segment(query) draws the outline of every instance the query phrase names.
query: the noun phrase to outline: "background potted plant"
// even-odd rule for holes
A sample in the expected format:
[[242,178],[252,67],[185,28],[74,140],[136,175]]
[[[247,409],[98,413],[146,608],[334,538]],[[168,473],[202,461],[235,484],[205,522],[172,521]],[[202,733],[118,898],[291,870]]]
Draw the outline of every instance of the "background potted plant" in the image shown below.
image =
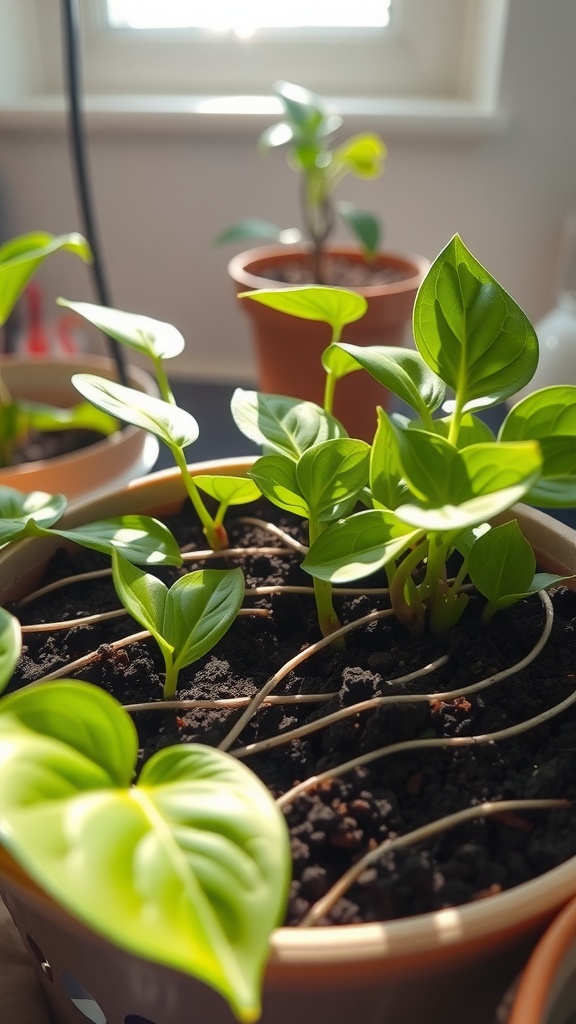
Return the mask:
[[[328,378],[341,378],[357,362],[390,384],[417,414],[411,421],[380,416],[373,446],[350,437],[329,411],[331,386],[325,409],[289,398],[239,391],[234,400],[235,419],[243,433],[262,440],[267,453],[255,463],[194,466],[156,475],[90,505],[90,514],[175,510],[189,491],[188,476],[220,503],[198,535],[221,545],[221,507],[231,504],[243,471],[272,502],[308,521],[310,535],[282,535],[282,559],[303,560],[314,585],[299,590],[287,624],[294,655],[278,670],[276,640],[272,676],[253,659],[250,673],[265,680],[238,700],[220,727],[220,747],[239,759],[258,755],[270,767],[279,744],[276,765],[293,764],[301,740],[336,724],[323,769],[300,781],[278,795],[292,828],[295,880],[290,906],[300,925],[273,932],[264,984],[263,1021],[373,1019],[482,1024],[543,925],[576,889],[574,846],[566,861],[505,891],[485,874],[470,902],[396,919],[330,926],[330,911],[366,870],[362,885],[372,885],[402,861],[401,848],[453,831],[466,871],[474,861],[469,822],[495,821],[495,831],[517,833],[511,863],[517,863],[537,833],[534,818],[559,819],[562,839],[573,837],[573,812],[565,799],[573,782],[558,779],[536,736],[555,744],[549,724],[574,705],[572,633],[568,628],[548,661],[546,636],[553,627],[548,609],[542,617],[534,592],[576,572],[574,533],[552,520],[513,504],[522,497],[554,506],[573,499],[574,388],[546,389],[513,407],[496,439],[471,409],[504,401],[533,374],[537,358],[536,335],[522,312],[456,237],[434,264],[418,298],[415,314],[416,351],[335,344],[323,354]],[[176,1024],[191,1006],[208,1020],[230,1022],[230,1013],[215,994],[198,982],[180,944],[143,941],[139,913],[120,929],[102,915],[100,901],[67,884],[61,825],[71,814],[70,851],[93,849],[100,884],[134,911],[130,878],[122,888],[107,844],[83,842],[103,834],[102,820],[90,834],[90,815],[73,813],[77,795],[100,806],[102,751],[116,751],[125,769],[121,738],[131,728],[116,723],[117,712],[96,711],[99,730],[114,731],[116,739],[83,758],[82,793],[68,789],[63,805],[44,784],[47,761],[56,768],[51,742],[57,738],[62,780],[70,787],[69,745],[86,755],[84,733],[60,690],[58,714],[46,679],[7,698],[0,710],[1,836],[13,859],[3,857],[3,889],[26,942],[43,969],[44,982],[63,1021],[78,1019],[71,1001],[94,997],[103,1020],[143,1019]],[[362,652],[359,631],[392,618],[380,588],[364,594],[371,610],[339,627],[331,619],[330,604],[345,597],[342,587],[384,564],[402,627],[377,636],[372,655],[385,661],[377,693],[317,711],[300,732],[285,708],[269,716],[277,685],[325,650],[329,661],[353,669]],[[383,834],[371,845],[368,820],[358,826],[373,797],[366,774],[348,791],[343,776],[384,760],[377,824],[385,819],[393,788],[401,799],[394,767],[401,719],[393,718],[391,744],[368,743],[359,765],[340,761],[348,722],[356,743],[366,727],[391,720],[394,706],[412,703],[428,708],[429,717],[418,721],[403,774],[410,807],[418,802],[431,750],[466,751],[466,761],[454,757],[455,783],[441,783],[433,800],[422,793],[426,825],[400,837]],[[188,623],[175,594],[202,581],[166,586],[115,558],[112,571],[117,593],[163,648],[161,673],[173,686],[173,661],[180,663],[182,692],[186,667],[175,634]],[[483,658],[475,669],[461,632],[450,641],[450,626],[469,611],[466,573],[481,595],[473,624],[482,651],[493,643],[494,611],[505,617],[501,639],[517,642],[505,610],[531,595],[540,622],[520,662],[495,673]],[[195,438],[195,421],[165,398],[164,405],[135,396],[116,383],[83,377],[76,383],[96,403],[141,425],[145,420],[174,451]],[[296,868],[302,840],[297,803],[315,808],[315,833],[331,814],[335,820],[336,849],[352,850],[348,877],[312,897]],[[11,547],[0,556],[3,601],[29,596],[56,544],[46,537]],[[163,857],[174,851],[171,843],[161,854],[127,858],[138,872],[138,893],[151,897],[146,916],[170,933],[171,902],[165,899]],[[478,800],[475,778],[480,750],[500,758],[512,734],[530,737],[523,785],[518,762],[499,773],[504,786]],[[543,707],[538,691],[526,716],[509,727],[500,717],[509,693],[517,705],[542,656],[562,680],[559,703]],[[506,677],[485,731],[434,728],[434,716],[444,711],[465,715],[478,692],[483,704]],[[306,296],[333,326],[361,297],[333,289],[310,289],[292,297],[292,313]],[[433,637],[461,658],[465,674],[449,691],[428,681],[417,695],[403,688],[417,677],[425,681],[445,664]],[[312,644],[294,638],[295,610],[307,592],[319,611]],[[429,821],[445,799],[445,788],[472,800],[449,820]],[[272,735],[256,734],[239,748],[237,741],[257,711],[271,719]],[[325,660],[311,684],[293,696],[315,699],[329,666]],[[401,693],[395,692],[388,659],[399,646],[402,665]],[[191,705],[180,699],[174,704],[177,730],[184,729]],[[115,312],[84,308],[94,322],[114,324]],[[268,635],[283,614],[275,600],[273,617],[256,617]],[[161,695],[138,715],[160,703],[165,731],[173,707]],[[418,667],[408,663],[422,628],[427,628]],[[260,566],[266,554],[252,540],[244,555]],[[444,405],[446,386],[454,388],[454,404],[447,416],[435,415]],[[108,679],[116,648],[97,660]],[[451,548],[461,556],[453,576],[445,567]],[[76,508],[65,522],[77,527],[89,512]],[[59,821],[56,831],[38,830],[39,817]],[[397,884],[422,892],[420,874]],[[68,620],[75,648],[83,623]],[[208,701],[220,669],[211,662]],[[515,800],[504,799],[509,782],[518,787]],[[224,574],[234,591],[237,567]],[[533,548],[547,575],[537,576]],[[349,611],[361,595],[349,593]],[[439,879],[431,872],[431,899]],[[355,671],[342,679],[349,691]],[[96,710],[101,698],[85,699]],[[49,614],[58,600],[53,588]]]
[[[157,457],[158,443],[153,437],[134,428],[119,430],[116,421],[98,413],[90,403],[78,402],[78,396],[70,382],[73,373],[90,370],[112,378],[118,374],[112,358],[92,355],[62,358],[43,355],[34,357],[6,354],[0,357],[0,485],[24,489],[66,493],[71,500],[112,487],[151,468]],[[12,239],[0,246],[0,329],[5,325],[20,296],[46,258],[59,251],[70,251],[88,263],[92,257],[86,239],[75,233],[57,236],[44,232],[33,232]],[[133,386],[150,394],[155,394],[155,386],[150,376],[137,366],[130,366],[127,377]]]
[[[268,244],[242,253],[231,259],[228,269],[236,291],[316,283],[353,288],[368,298],[366,314],[347,330],[347,339],[357,344],[403,344],[410,322],[415,295],[430,262],[415,254],[380,251],[381,227],[377,216],[335,197],[335,190],[347,175],[373,181],[383,173],[386,150],[383,140],[375,133],[362,133],[337,143],[342,118],[328,111],[322,99],[308,90],[288,82],[278,82],[272,90],[284,109],[282,121],[263,132],[259,145],[262,150],[286,146],[289,164],[298,174],[302,230],[280,228],[258,218],[246,218],[230,226],[218,236],[218,242],[235,242],[262,239],[281,244]],[[323,379],[319,357],[329,340],[325,323],[314,321],[293,323],[274,309],[242,304],[252,324],[257,359],[259,390],[287,394],[321,402]],[[365,375],[352,375],[343,382],[338,395],[336,412],[355,436],[371,439],[372,423],[365,418],[365,410],[379,403],[386,406],[386,393]],[[329,241],[340,219],[354,238],[354,245],[335,244]]]

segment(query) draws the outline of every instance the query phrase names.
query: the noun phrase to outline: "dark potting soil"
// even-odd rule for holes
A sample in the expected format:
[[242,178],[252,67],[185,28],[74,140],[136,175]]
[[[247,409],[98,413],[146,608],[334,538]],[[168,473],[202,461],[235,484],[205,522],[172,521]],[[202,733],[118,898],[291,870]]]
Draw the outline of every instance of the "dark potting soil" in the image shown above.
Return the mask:
[[[399,267],[392,265],[379,266],[347,259],[343,256],[334,256],[328,255],[322,260],[323,276],[323,283],[331,286],[347,288],[359,288],[392,284],[407,279],[408,273]],[[272,268],[258,270],[259,276],[289,285],[302,285],[315,283],[311,266],[300,260],[291,260],[287,258],[285,263],[277,264]]]
[[16,450],[13,457],[13,463],[17,465],[65,455],[84,448],[102,440],[104,435],[96,431],[83,429],[71,429],[46,432],[32,432]]
[[[562,797],[572,802],[562,809],[503,814],[470,821],[425,843],[386,855],[364,872],[320,923],[342,924],[404,917],[484,898],[532,878],[576,854],[576,711],[575,707],[512,739],[463,747],[401,751],[348,771],[312,789],[286,809],[293,854],[293,881],[286,923],[295,925],[350,864],[385,839],[406,833],[436,818],[490,800]],[[390,617],[351,632],[342,651],[330,645],[290,672],[275,694],[333,694],[324,704],[270,705],[260,709],[233,747],[261,740],[374,696],[413,693],[440,693],[469,685],[525,657],[543,630],[544,613],[536,596],[498,614],[486,628],[479,623],[480,602],[472,598],[460,625],[445,637],[413,638]],[[363,712],[246,761],[277,797],[300,781],[384,745],[412,739],[485,735],[533,717],[567,697],[576,685],[576,593],[560,588],[554,597],[555,619],[551,638],[537,660],[520,673],[475,694],[448,701],[433,699],[414,704],[394,704]],[[210,699],[253,695],[290,657],[320,638],[311,595],[279,594],[246,599],[244,606],[268,610],[267,617],[240,616],[214,652],[181,673],[178,696],[183,699]],[[107,689],[124,704],[160,700],[164,665],[152,639],[113,651],[110,642],[140,629],[128,616],[94,626],[76,626],[60,632],[27,634],[15,686],[30,682],[93,649],[99,653],[92,666],[77,675]],[[175,742],[219,743],[239,716],[239,710],[165,710],[136,713],[142,762],[157,749]],[[49,622],[119,607],[110,579],[71,585],[16,611],[22,622]],[[258,553],[244,559],[210,560],[209,566],[243,564],[247,586],[284,583],[310,585],[294,554],[270,558]],[[228,526],[231,545],[277,546],[278,540],[260,528],[234,521]],[[49,570],[53,579],[107,562],[84,550],[76,558],[60,551]],[[334,599],[343,621],[352,621],[386,601],[365,594]],[[193,524],[193,514],[186,511],[168,523],[183,545],[206,547]],[[445,653],[449,661],[427,676],[398,685],[393,678],[425,666]],[[249,515],[270,515],[269,508],[250,506]],[[167,584],[181,570],[158,571]],[[295,536],[298,528],[283,516],[283,524]],[[365,581],[366,589],[383,583],[374,577]]]

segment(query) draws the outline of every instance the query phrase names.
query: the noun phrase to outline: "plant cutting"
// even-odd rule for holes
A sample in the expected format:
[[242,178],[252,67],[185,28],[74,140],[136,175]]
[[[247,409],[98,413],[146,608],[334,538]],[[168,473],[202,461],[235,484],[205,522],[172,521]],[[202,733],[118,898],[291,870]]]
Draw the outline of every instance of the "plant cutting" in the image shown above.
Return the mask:
[[[238,522],[230,509],[226,517],[227,548],[206,549],[203,525],[191,508],[178,512],[187,490],[180,470],[158,475],[113,498],[116,511],[173,511],[185,565],[192,568],[191,596],[208,567],[227,574],[237,608],[238,566],[243,568],[243,608],[216,644],[193,662],[182,656],[173,696],[163,690],[172,664],[143,634],[130,638],[114,584],[158,643],[177,648],[179,570],[162,570],[161,587],[114,557],[115,574],[99,580],[98,622],[87,608],[88,580],[73,583],[61,561],[45,580],[36,540],[9,547],[0,557],[2,596],[22,622],[25,652],[14,674],[15,697],[33,701],[62,675],[111,691],[134,717],[145,764],[175,742],[215,746],[257,773],[274,795],[290,829],[293,877],[283,927],[272,933],[264,988],[263,1021],[316,1020],[324,1013],[339,1024],[358,1018],[481,1023],[485,1019],[534,933],[576,889],[571,739],[574,731],[572,596],[559,583],[576,572],[573,534],[515,503],[520,498],[572,503],[572,391],[518,404],[496,438],[476,414],[531,377],[537,352],[531,327],[519,309],[456,237],[441,254],[418,298],[414,317],[419,351],[361,350],[360,355],[414,410],[413,419],[379,415],[373,445],[351,438],[329,409],[345,372],[366,373],[354,347],[337,342],[325,351],[325,408],[291,398],[237,391],[232,408],[240,430],[265,446],[263,458],[242,467],[265,497]],[[83,902],[46,917],[5,866],[9,908],[51,965],[54,980],[44,985],[66,1021],[62,970],[91,992],[110,1022],[132,1017],[175,1024],[190,1008],[212,1021],[231,1020],[216,998],[187,975],[159,969],[145,1003],[141,993],[156,956],[126,931],[111,948],[102,944],[103,924]],[[330,304],[357,301],[326,288],[299,297],[324,308],[332,332],[338,313]],[[37,841],[24,867],[59,902]],[[205,467],[218,502],[226,490],[219,476],[243,477],[239,466]],[[504,586],[500,569],[515,548],[515,577]],[[1,835],[11,836],[16,810],[0,815]],[[435,994],[449,987],[452,999],[434,1016]],[[74,916],[90,926],[82,956]],[[559,587],[558,594],[532,593],[542,583]],[[79,634],[86,640],[87,655],[78,659]],[[526,541],[543,565],[536,571]],[[78,526],[78,509],[64,527]],[[97,951],[105,966],[90,967]]]
[[[283,120],[264,131],[258,145],[264,151],[285,146],[289,164],[298,175],[302,230],[281,229],[257,217],[246,218],[225,229],[217,238],[218,243],[265,240],[267,244],[235,256],[227,268],[237,291],[313,283],[353,288],[365,295],[370,305],[366,315],[348,332],[348,340],[361,344],[402,344],[408,328],[416,291],[429,264],[422,256],[380,251],[382,231],[379,217],[348,202],[336,199],[335,192],[348,175],[374,182],[383,172],[387,151],[384,142],[376,133],[361,133],[337,142],[343,119],[328,110],[322,98],[293,83],[278,82],[273,90],[282,107]],[[320,355],[329,340],[321,323],[296,323],[278,315],[273,308],[245,307],[253,328],[260,390],[275,393],[285,393],[320,402],[322,379]],[[385,401],[383,392],[367,378],[349,378],[339,393],[338,414],[354,435],[371,441],[371,424],[363,416],[363,409]],[[338,245],[330,241],[340,219],[354,238],[353,246]]]
[[[24,490],[65,491],[70,499],[107,489],[151,468],[157,456],[158,448],[152,437],[132,428],[119,432],[116,421],[87,402],[78,402],[77,394],[69,383],[74,371],[87,370],[114,377],[117,369],[111,360],[100,357],[81,357],[65,360],[47,357],[26,358],[10,355],[0,360],[0,484]],[[77,233],[57,236],[44,232],[33,232],[14,238],[0,247],[0,328],[5,324],[29,281],[49,256],[59,251],[70,251],[88,263],[92,258],[88,243]],[[132,386],[150,394],[154,391],[151,379],[137,367],[130,367],[128,376]]]
[[292,83],[280,81],[271,90],[282,106],[283,120],[262,132],[258,145],[262,153],[278,147],[287,147],[289,166],[300,175],[299,195],[303,232],[293,228],[283,229],[259,218],[250,217],[236,222],[220,233],[216,239],[217,243],[257,240],[299,242],[304,239],[310,247],[310,270],[312,283],[330,283],[325,244],[336,226],[337,217],[341,218],[359,246],[367,263],[374,260],[381,241],[381,225],[378,217],[347,202],[335,200],[334,192],[344,178],[351,175],[368,180],[377,179],[383,172],[387,150],[383,140],[376,133],[361,133],[335,146],[335,137],[343,123],[341,117],[328,111],[322,99],[311,91]]

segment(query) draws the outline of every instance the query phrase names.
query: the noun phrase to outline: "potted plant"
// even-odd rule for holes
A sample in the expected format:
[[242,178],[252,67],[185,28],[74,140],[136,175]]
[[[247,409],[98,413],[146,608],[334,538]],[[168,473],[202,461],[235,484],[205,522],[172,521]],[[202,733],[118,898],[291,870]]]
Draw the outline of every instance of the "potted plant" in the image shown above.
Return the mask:
[[[82,375],[75,385],[99,407],[158,432],[179,465],[71,512],[63,522],[68,530],[113,511],[167,515],[193,572],[160,578],[113,555],[97,619],[84,617],[89,578],[66,579],[79,569],[77,552],[59,556],[46,594],[37,590],[58,544],[48,536],[7,547],[0,557],[3,601],[19,614],[26,647],[12,692],[0,700],[0,827],[4,897],[43,978],[60,1023],[81,1019],[175,1024],[188,1014],[230,1024],[232,1012],[210,986],[225,995],[240,1020],[258,1017],[257,982],[265,963],[262,1019],[269,1024],[294,1020],[394,1020],[483,1024],[541,929],[576,890],[576,843],[572,804],[571,740],[575,727],[573,599],[561,583],[576,573],[574,532],[517,502],[522,499],[551,507],[573,502],[574,386],[546,389],[513,406],[496,438],[474,411],[506,400],[533,375],[537,358],[537,339],[525,315],[456,237],[437,258],[417,297],[414,322],[417,351],[336,343],[324,351],[326,405],[238,390],[232,404],[238,427],[266,448],[260,460],[187,466],[181,452],[198,432],[194,420],[171,402],[139,398],[116,383]],[[241,947],[251,872],[220,877],[221,859],[205,834],[193,838],[180,816],[196,807],[172,739],[194,752],[198,741],[250,766],[275,796],[290,829],[293,878],[284,926],[272,931],[268,956],[264,936],[283,901],[270,902],[251,970],[251,999],[242,1003],[234,979],[239,947],[216,946],[196,918],[196,902]],[[413,420],[380,412],[374,443],[351,438],[330,411],[334,384],[358,363],[391,387],[415,411]],[[322,312],[333,328],[363,300],[353,293],[314,287],[292,294],[292,314],[301,302]],[[116,809],[145,799],[129,786],[137,746],[126,708],[137,720],[144,767],[139,783],[156,807],[144,833]],[[132,341],[130,324],[111,311],[84,307],[84,315]],[[225,510],[260,493],[272,503],[237,524]],[[17,664],[18,625],[8,618],[3,629],[7,679]],[[152,638],[130,636],[116,599]],[[203,824],[219,822],[217,798],[211,790]],[[283,302],[273,290],[250,301]],[[171,787],[180,779],[187,795],[180,803]],[[75,612],[62,612],[64,630],[54,620],[69,599]],[[79,662],[81,635],[94,647]],[[198,513],[181,515],[185,495]],[[197,894],[198,872],[210,903]],[[121,696],[124,712],[102,688]],[[174,915],[180,941],[170,941]],[[283,892],[281,866],[273,890]],[[86,681],[58,682],[74,673]]]
[[[347,175],[369,180],[377,179],[383,170],[387,147],[375,133],[362,133],[336,144],[342,118],[328,111],[321,97],[293,83],[278,82],[272,90],[282,105],[283,120],[263,132],[258,146],[265,151],[282,145],[287,148],[289,165],[298,173],[302,232],[294,228],[282,229],[258,218],[246,218],[230,226],[217,237],[219,242],[267,240],[267,244],[241,253],[230,261],[228,269],[236,291],[312,283],[354,288],[369,300],[365,315],[350,326],[346,337],[355,344],[404,344],[417,289],[430,263],[416,254],[380,251],[381,227],[378,217],[347,202],[335,200],[335,190]],[[251,321],[257,360],[259,389],[267,392],[289,394],[321,403],[323,380],[319,357],[329,340],[326,324],[312,319],[296,325],[272,308],[241,303]],[[367,376],[355,374],[346,378],[339,390],[336,412],[353,435],[372,439],[372,421],[366,418],[365,410],[387,402],[386,392]],[[329,241],[340,219],[355,239],[352,246]]]
[[[65,493],[72,499],[118,485],[131,477],[148,471],[157,458],[158,446],[154,437],[132,428],[118,430],[116,421],[95,409],[90,403],[80,401],[69,380],[74,372],[89,371],[113,378],[117,371],[112,359],[96,356],[63,359],[49,356],[25,357],[7,354],[0,357],[0,485],[9,487]],[[20,296],[37,270],[50,255],[59,251],[70,251],[88,263],[92,258],[86,239],[75,233],[57,236],[44,232],[33,232],[14,238],[0,246],[0,328],[5,325]],[[137,366],[128,368],[128,380],[136,388],[154,395],[155,389],[152,378]]]

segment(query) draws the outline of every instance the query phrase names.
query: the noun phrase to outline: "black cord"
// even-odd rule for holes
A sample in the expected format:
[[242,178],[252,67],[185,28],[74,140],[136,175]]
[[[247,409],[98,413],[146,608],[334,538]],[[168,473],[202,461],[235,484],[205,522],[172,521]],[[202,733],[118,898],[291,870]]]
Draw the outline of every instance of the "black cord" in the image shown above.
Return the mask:
[[[78,0],[62,0],[64,69],[68,92],[69,112],[69,137],[76,188],[84,226],[84,234],[90,246],[93,256],[92,269],[96,293],[100,305],[113,306],[102,262],[98,234],[93,211],[86,155],[86,147],[84,127],[80,107],[79,38],[79,11]],[[126,384],[127,378],[122,348],[116,340],[106,335],[106,342],[116,366],[119,382]]]

